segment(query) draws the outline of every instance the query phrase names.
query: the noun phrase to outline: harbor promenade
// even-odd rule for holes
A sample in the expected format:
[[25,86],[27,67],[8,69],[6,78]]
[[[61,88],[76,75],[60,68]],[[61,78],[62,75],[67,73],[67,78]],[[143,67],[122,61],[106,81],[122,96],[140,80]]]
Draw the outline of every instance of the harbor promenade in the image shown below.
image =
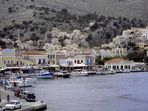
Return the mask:
[[[12,91],[8,90],[5,91],[4,88],[0,87],[0,97],[1,99],[0,106],[4,107],[8,102],[7,101],[7,97],[8,93],[10,97],[10,101],[13,100],[19,100],[22,104],[22,105],[21,109],[14,110],[17,111],[35,111],[42,110],[42,111],[47,109],[47,107],[45,103],[41,101],[38,101],[38,100],[35,102],[27,102],[23,99],[17,98],[19,97],[14,96],[14,93]],[[6,109],[5,111],[7,111]]]

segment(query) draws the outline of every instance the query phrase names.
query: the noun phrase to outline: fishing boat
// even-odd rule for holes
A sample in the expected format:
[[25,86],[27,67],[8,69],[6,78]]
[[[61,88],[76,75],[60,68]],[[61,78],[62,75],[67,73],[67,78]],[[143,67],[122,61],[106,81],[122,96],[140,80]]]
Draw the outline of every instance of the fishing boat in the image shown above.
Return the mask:
[[46,70],[39,70],[41,71],[37,71],[34,73],[29,74],[29,77],[40,79],[52,79],[53,77],[53,73]]

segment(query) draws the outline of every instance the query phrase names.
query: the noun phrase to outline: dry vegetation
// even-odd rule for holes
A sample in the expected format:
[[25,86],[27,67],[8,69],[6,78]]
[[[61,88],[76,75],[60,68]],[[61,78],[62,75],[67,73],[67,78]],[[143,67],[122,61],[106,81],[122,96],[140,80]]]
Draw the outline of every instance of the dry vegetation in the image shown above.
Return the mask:
[[89,22],[95,21],[95,23],[88,32],[89,37],[85,40],[89,42],[90,46],[99,46],[100,44],[108,42],[112,40],[112,38],[119,34],[124,30],[133,27],[145,27],[146,23],[143,19],[147,18],[147,5],[144,5],[148,2],[145,0],[12,0],[1,0],[0,3],[0,38],[9,38],[14,41],[17,39],[17,31],[19,28],[22,40],[29,40],[27,39],[36,40],[41,39],[45,37],[45,32],[51,29],[55,26],[67,31],[71,31],[74,29],[78,29],[82,30],[86,27],[89,27]]

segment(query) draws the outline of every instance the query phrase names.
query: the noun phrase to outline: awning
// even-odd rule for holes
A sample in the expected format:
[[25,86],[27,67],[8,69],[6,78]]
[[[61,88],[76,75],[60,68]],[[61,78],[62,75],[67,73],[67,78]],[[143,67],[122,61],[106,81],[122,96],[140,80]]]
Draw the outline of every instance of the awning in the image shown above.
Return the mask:
[[87,67],[87,65],[83,64],[76,64],[70,65],[64,64],[59,66],[64,67]]
[[59,65],[53,64],[54,65],[49,65],[49,67],[59,67]]
[[70,67],[86,67],[88,65],[82,64],[75,64]]

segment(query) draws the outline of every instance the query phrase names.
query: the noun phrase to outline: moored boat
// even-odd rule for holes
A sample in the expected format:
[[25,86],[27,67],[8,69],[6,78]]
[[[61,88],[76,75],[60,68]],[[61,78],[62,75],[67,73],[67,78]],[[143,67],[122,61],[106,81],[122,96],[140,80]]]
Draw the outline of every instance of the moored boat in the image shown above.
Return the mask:
[[55,72],[54,75],[54,76],[58,77],[69,78],[71,74],[70,72],[64,71],[57,71],[59,72]]
[[40,70],[39,72],[35,73],[29,74],[29,77],[33,77],[39,79],[52,79],[53,77],[53,73],[46,70]]
[[22,88],[23,87],[32,87],[33,85],[32,84],[22,80],[14,80],[8,79],[10,80],[4,80],[3,83],[4,87],[6,87],[8,89],[14,89],[18,87]]
[[114,74],[116,73],[116,71],[112,69],[100,68],[102,69],[98,69],[96,72],[97,75],[101,75]]
[[76,69],[70,73],[74,76],[88,76],[88,71],[84,69]]

